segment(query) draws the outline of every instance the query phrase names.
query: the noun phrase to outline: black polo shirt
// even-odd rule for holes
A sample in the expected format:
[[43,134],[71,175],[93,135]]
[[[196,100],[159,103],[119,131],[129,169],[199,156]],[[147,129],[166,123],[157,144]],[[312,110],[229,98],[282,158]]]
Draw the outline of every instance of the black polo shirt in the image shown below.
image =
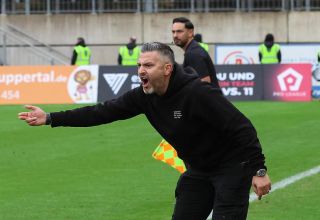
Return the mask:
[[183,67],[192,67],[198,74],[200,78],[203,78],[207,76],[210,76],[211,81],[214,86],[215,87],[220,88],[218,82],[216,75],[216,71],[213,63],[208,53],[194,40],[193,39],[187,47],[185,52],[184,57]]

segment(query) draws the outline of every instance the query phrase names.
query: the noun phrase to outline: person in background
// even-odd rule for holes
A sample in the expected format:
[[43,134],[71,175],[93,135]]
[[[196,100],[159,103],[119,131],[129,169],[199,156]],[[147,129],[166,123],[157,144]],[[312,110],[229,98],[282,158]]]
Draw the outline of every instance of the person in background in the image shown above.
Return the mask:
[[200,46],[206,50],[208,53],[209,51],[209,45],[205,43],[203,43],[202,39],[202,35],[198,33],[194,35],[194,40],[198,42]]
[[91,56],[91,52],[90,48],[86,45],[84,38],[80,37],[78,39],[77,37],[77,42],[74,48],[73,53],[71,60],[71,65],[75,65],[79,66],[84,65],[89,65],[90,63]]
[[266,35],[264,43],[259,46],[259,60],[261,64],[276,64],[281,63],[281,54],[280,45],[275,43],[274,42],[274,36],[270,33]]
[[172,25],[172,34],[173,40],[175,45],[183,49],[185,53],[184,56],[183,67],[190,67],[194,69],[198,75],[201,80],[209,83],[216,88],[220,88],[216,74],[216,71],[212,60],[208,53],[193,39],[194,35],[194,26],[192,22],[188,19],[184,17],[173,18]]
[[317,56],[318,63],[320,63],[320,51],[319,49]]
[[131,36],[129,40],[129,43],[125,46],[120,47],[119,50],[118,61],[118,65],[127,66],[136,66],[137,64],[138,59],[141,52],[140,48],[136,45],[136,38],[135,36]]

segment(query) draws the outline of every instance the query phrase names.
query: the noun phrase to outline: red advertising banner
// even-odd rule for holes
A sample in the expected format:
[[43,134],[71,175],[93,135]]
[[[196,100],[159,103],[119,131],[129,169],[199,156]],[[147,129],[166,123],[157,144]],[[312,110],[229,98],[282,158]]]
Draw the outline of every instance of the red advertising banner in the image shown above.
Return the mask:
[[279,64],[277,65],[263,65],[264,79],[264,99],[270,100],[287,101],[311,101],[311,64]]
[[0,67],[0,104],[53,104],[76,103],[94,103],[97,99],[97,94],[98,66],[83,66],[79,67],[73,66],[10,66],[6,67]]

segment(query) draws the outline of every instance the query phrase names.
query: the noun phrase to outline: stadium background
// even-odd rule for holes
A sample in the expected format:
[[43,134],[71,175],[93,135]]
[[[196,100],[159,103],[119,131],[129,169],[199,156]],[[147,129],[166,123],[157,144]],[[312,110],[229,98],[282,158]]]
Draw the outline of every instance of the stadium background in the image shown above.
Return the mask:
[[[20,42],[9,37],[6,31],[10,31],[6,25],[12,25],[24,33],[28,33],[36,39],[70,57],[77,37],[83,36],[92,50],[92,64],[115,65],[119,46],[127,43],[130,36],[135,35],[139,44],[152,41],[160,41],[166,43],[172,43],[171,30],[171,23],[173,18],[179,16],[187,16],[195,23],[196,32],[203,33],[203,40],[211,45],[210,54],[214,57],[214,45],[221,43],[259,43],[263,41],[266,33],[273,33],[277,42],[284,43],[315,43],[320,41],[320,30],[317,26],[320,16],[320,2],[308,0],[258,0],[238,0],[220,1],[204,0],[200,1],[186,0],[118,0],[100,1],[84,0],[80,1],[54,0],[46,1],[18,0],[14,1],[2,1],[2,13],[0,20],[1,27],[0,34],[0,41],[3,45],[7,45],[6,50],[7,63],[11,65],[50,63],[44,59],[29,58],[25,53],[33,54],[26,50],[20,53],[22,47],[30,47],[25,41]],[[184,58],[181,49],[173,47],[177,55],[178,62]],[[35,48],[44,46],[38,42],[33,44]],[[92,10],[93,2],[96,9]],[[18,38],[21,34],[15,32]],[[104,3],[99,9],[100,3]],[[8,2],[5,6],[3,2]]]

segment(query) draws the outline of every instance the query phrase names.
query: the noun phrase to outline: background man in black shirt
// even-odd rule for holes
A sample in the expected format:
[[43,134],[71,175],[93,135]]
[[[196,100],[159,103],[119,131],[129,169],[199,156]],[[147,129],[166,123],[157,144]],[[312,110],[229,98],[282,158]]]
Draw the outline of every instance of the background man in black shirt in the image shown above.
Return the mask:
[[207,83],[201,82],[196,74],[189,73],[190,68],[184,69],[175,63],[173,51],[165,44],[155,42],[143,44],[138,64],[138,74],[142,83],[140,87],[130,90],[119,98],[94,105],[70,110],[46,114],[43,110],[35,106],[26,106],[31,112],[21,112],[18,116],[21,120],[25,120],[29,125],[34,126],[49,124],[53,127],[63,126],[78,127],[92,126],[110,123],[114,121],[127,119],[144,113],[152,126],[171,144],[175,145],[179,156],[189,165],[188,170],[181,176],[176,189],[176,203],[172,220],[205,220],[213,208],[213,220],[231,219],[242,220],[246,219],[249,201],[249,194],[251,183],[259,198],[268,193],[271,188],[271,182],[266,172],[265,159],[253,124],[221,94],[219,90]]
[[194,34],[194,26],[190,20],[184,17],[173,18],[172,30],[173,40],[175,44],[180,47],[185,51],[184,58],[183,66],[186,67],[188,66],[193,68],[198,74],[202,81],[206,81],[211,83],[214,87],[219,88],[218,80],[217,80],[215,68],[211,59],[209,55],[199,44],[199,43],[193,40]]

